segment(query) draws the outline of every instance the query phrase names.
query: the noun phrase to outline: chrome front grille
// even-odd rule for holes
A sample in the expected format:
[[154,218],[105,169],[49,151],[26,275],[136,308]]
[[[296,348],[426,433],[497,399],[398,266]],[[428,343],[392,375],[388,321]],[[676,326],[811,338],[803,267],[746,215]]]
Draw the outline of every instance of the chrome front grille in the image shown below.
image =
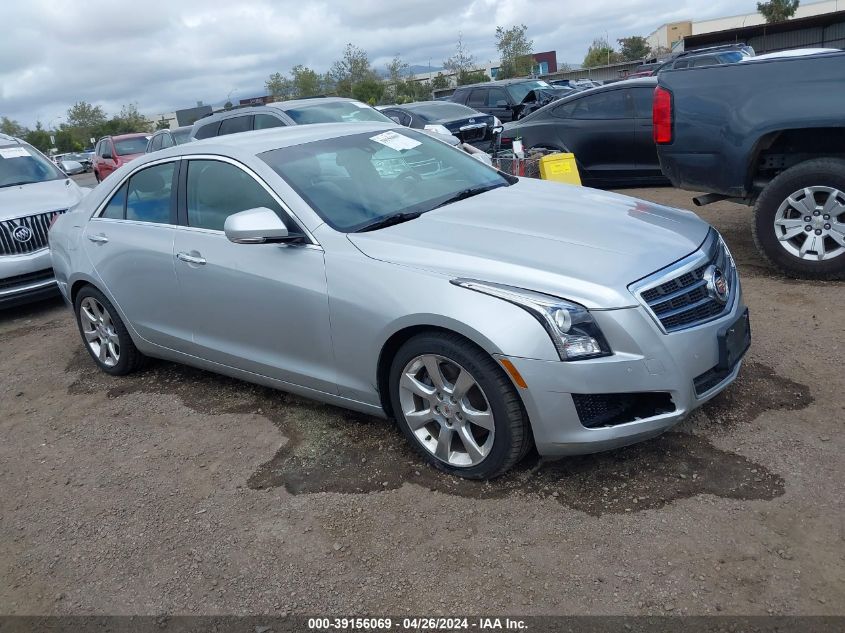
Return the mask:
[[[48,247],[48,233],[50,225],[54,216],[65,212],[67,210],[57,210],[49,212],[4,221],[0,221],[0,256],[7,255],[16,255],[29,253]],[[24,230],[20,230],[22,226]]]
[[[660,271],[632,285],[632,289],[667,333],[693,327],[717,318],[730,310],[736,293],[737,277],[734,263],[724,243],[715,231],[711,231],[700,250],[672,267],[670,271]],[[728,293],[725,301],[720,301],[708,283],[707,272],[712,266],[723,272],[728,285]]]

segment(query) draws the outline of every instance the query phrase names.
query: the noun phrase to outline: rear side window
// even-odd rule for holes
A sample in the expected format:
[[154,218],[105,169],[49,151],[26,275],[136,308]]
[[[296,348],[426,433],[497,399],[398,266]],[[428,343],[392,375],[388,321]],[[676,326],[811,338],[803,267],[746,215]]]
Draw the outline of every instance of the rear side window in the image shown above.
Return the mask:
[[219,133],[220,136],[230,134],[248,131],[252,129],[252,116],[241,116],[239,117],[233,117],[228,119],[224,119],[221,123]]
[[189,226],[222,231],[227,217],[240,211],[260,207],[271,208],[287,223],[284,212],[272,196],[251,176],[240,168],[225,162],[209,160],[193,160],[189,162],[187,178],[187,213]]
[[276,117],[266,114],[256,114],[254,117],[254,129],[257,130],[285,126],[285,123]]
[[635,110],[635,117],[639,119],[651,119],[654,94],[654,88],[647,87],[641,88],[631,88],[630,92],[632,96]]
[[704,57],[698,58],[693,61],[693,67],[699,67],[713,65],[718,64],[717,59],[713,56],[706,56]]
[[100,217],[114,219],[124,219],[125,215],[125,206],[126,200],[127,184],[125,183],[114,195],[103,210]]
[[467,105],[471,107],[485,107],[487,102],[487,90],[483,89],[474,89],[471,93]]
[[126,197],[126,219],[144,222],[166,224],[171,223],[171,206],[174,176],[176,161],[145,168],[134,175],[129,179]]
[[218,131],[220,126],[220,121],[216,121],[204,125],[200,127],[197,131],[195,138],[199,140],[200,139],[210,138],[218,135]]

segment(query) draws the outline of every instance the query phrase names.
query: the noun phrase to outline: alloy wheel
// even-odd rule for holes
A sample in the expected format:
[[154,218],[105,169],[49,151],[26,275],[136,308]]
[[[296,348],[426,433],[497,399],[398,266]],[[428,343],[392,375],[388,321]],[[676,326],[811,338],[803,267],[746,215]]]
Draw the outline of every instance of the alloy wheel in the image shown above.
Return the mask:
[[845,193],[835,188],[823,186],[812,186],[796,191],[781,203],[775,215],[774,224],[775,233],[782,247],[792,255],[804,260],[820,261],[833,259],[845,254]]
[[120,342],[112,318],[107,309],[93,297],[89,296],[84,298],[80,303],[79,314],[82,332],[87,344],[94,355],[102,364],[108,367],[116,366],[120,358]]
[[454,361],[439,355],[425,354],[413,358],[403,369],[399,383],[399,398],[404,418],[413,434],[422,446],[439,460],[452,466],[463,467],[476,466],[486,458],[493,446],[495,432],[494,417],[491,406],[479,384],[470,372]]

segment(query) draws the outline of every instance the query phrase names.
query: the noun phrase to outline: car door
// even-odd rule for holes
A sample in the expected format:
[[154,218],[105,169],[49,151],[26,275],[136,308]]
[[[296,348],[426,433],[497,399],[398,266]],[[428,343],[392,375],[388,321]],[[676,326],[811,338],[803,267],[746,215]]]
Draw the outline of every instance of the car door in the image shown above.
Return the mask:
[[126,318],[129,324],[145,339],[156,344],[181,350],[190,339],[190,331],[181,329],[177,315],[182,299],[178,295],[173,260],[173,245],[176,216],[176,190],[179,159],[168,159],[133,172],[110,197],[86,225],[82,243],[102,284],[102,288]]
[[574,153],[580,167],[584,172],[582,178],[597,184],[629,178],[636,173],[636,164],[633,152],[634,140],[634,123],[632,107],[626,89],[616,88],[587,94],[567,101],[553,108],[551,113],[559,120],[555,128],[559,143]]
[[495,116],[503,122],[513,121],[514,113],[513,105],[506,90],[499,87],[492,87],[488,89],[487,98],[487,108],[482,111]]
[[662,175],[653,136],[652,110],[653,102],[654,86],[644,86],[642,87],[630,87],[629,91],[634,110],[634,140],[633,151],[635,166],[639,175],[645,178],[658,177]]
[[174,242],[176,274],[182,301],[191,308],[187,315],[193,330],[193,354],[210,361],[321,391],[336,393],[323,250],[316,245],[238,244],[229,241],[223,231],[226,216],[255,207],[266,207],[275,211],[291,229],[300,230],[266,184],[240,164],[220,158],[189,159],[182,185],[180,203],[180,225]]

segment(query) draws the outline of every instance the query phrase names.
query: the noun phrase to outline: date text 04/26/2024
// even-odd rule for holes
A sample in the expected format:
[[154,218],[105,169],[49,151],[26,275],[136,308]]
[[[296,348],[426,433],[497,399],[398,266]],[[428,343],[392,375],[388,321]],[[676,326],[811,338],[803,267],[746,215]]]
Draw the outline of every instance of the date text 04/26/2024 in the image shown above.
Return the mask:
[[436,630],[454,631],[459,630],[527,630],[527,625],[523,620],[512,618],[484,617],[473,618],[459,617],[407,617],[400,620],[389,618],[344,618],[308,618],[307,625],[309,630],[320,631],[343,630],[367,630],[374,631],[411,630],[415,631]]

